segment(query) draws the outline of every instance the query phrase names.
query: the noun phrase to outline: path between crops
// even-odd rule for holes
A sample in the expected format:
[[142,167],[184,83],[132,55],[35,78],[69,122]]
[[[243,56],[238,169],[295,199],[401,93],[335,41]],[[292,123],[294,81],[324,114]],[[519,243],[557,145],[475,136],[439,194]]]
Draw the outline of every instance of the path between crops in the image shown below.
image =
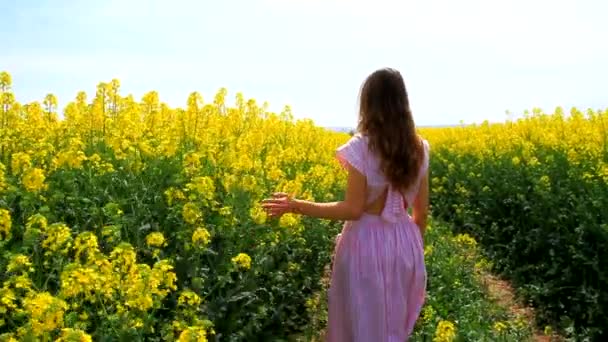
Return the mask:
[[[481,278],[482,284],[486,287],[491,298],[497,301],[498,304],[505,308],[507,308],[515,315],[523,316],[534,325],[534,312],[532,308],[522,305],[515,297],[513,289],[508,281],[502,279],[490,273],[484,273]],[[542,331],[536,328],[532,340],[536,342],[560,342],[565,340],[557,334],[547,335]],[[322,329],[316,338],[313,338],[312,342],[320,342],[324,341],[324,337],[325,329]],[[327,283],[327,278],[323,280]]]
[[[497,301],[499,305],[510,310],[513,314],[520,315],[524,317],[534,324],[535,319],[534,313],[532,308],[522,305],[515,297],[513,289],[507,280],[506,281],[490,273],[486,273],[482,275],[481,280],[484,285],[488,290],[490,297]],[[538,329],[535,329],[533,337],[533,341],[542,342],[556,342],[563,341],[565,340],[556,334],[548,335]]]

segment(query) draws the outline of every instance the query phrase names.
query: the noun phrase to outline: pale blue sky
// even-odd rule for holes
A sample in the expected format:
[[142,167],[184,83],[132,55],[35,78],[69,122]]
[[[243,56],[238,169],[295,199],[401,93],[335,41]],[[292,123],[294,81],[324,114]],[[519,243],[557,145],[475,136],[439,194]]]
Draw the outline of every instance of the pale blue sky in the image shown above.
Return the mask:
[[551,112],[555,106],[590,108],[608,108],[608,28],[605,24],[608,0],[519,0],[499,1],[477,0],[367,0],[222,0],[211,1],[107,0],[55,1],[0,0],[0,69],[12,74],[18,100],[24,102],[42,99],[49,92],[57,94],[61,107],[73,99],[79,90],[84,90],[92,97],[97,83],[117,78],[122,82],[122,94],[133,93],[138,99],[148,90],[158,90],[162,100],[173,106],[184,106],[190,91],[200,91],[209,102],[220,87],[227,87],[232,102],[236,92],[270,103],[271,109],[279,111],[286,104],[291,105],[297,118],[307,117],[324,126],[353,126],[356,121],[356,103],[359,88],[366,75],[378,67],[389,66],[400,69],[406,81],[416,122],[420,125],[453,124],[460,122],[503,121],[507,109],[517,114],[537,106]]

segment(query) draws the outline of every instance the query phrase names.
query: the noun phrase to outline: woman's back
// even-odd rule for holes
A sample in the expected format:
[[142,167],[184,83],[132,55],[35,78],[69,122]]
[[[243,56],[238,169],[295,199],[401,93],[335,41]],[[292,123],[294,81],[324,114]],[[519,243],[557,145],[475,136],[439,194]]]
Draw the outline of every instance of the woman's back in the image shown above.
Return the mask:
[[385,174],[381,169],[380,157],[369,148],[369,140],[367,136],[358,132],[344,145],[339,148],[337,152],[338,159],[344,166],[349,160],[353,160],[352,165],[357,169],[365,176],[367,181],[366,196],[366,213],[376,215],[380,215],[387,204],[392,205],[396,205],[386,200],[397,200],[402,197],[402,201],[396,204],[401,206],[404,210],[413,203],[420,185],[420,181],[428,168],[429,158],[429,146],[427,141],[423,139],[424,152],[424,156],[416,179],[409,188],[405,192],[401,192],[393,188]]

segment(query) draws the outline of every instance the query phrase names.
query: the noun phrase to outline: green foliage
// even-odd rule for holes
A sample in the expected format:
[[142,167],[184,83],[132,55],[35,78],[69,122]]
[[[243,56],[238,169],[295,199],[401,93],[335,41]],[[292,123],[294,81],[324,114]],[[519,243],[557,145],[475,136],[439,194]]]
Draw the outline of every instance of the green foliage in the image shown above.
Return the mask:
[[[568,122],[556,114],[550,117],[533,117],[516,125],[495,127],[470,127],[458,133],[461,138],[466,134],[469,141],[478,143],[478,148],[459,148],[455,140],[446,140],[434,147],[431,163],[432,211],[434,216],[450,223],[454,231],[469,233],[478,240],[495,266],[495,270],[512,280],[518,291],[537,308],[538,322],[543,325],[550,323],[562,328],[564,334],[581,339],[602,340],[608,333],[608,257],[608,160],[608,151],[605,144],[606,130],[600,126],[603,113],[583,120],[576,112]],[[499,137],[510,137],[508,143]]]

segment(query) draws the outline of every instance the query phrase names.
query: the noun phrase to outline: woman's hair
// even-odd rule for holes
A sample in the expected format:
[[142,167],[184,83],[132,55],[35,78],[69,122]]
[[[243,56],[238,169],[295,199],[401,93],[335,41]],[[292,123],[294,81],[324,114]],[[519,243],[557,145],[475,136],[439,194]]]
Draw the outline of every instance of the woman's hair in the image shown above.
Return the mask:
[[370,75],[362,85],[360,96],[360,106],[358,131],[368,137],[370,151],[378,155],[381,169],[388,181],[395,187],[402,191],[406,190],[416,181],[423,158],[423,149],[422,140],[418,137],[410,108],[408,96],[403,79],[399,71],[389,68],[385,68],[376,71]]

